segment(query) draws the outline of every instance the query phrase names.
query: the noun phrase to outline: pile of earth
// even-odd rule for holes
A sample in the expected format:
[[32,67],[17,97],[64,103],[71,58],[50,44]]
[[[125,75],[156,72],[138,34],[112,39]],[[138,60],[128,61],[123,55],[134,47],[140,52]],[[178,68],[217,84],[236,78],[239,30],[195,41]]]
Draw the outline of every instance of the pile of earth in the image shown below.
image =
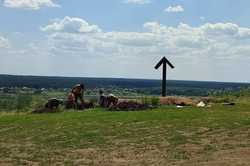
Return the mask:
[[116,105],[111,107],[109,110],[114,111],[140,111],[148,109],[151,109],[152,107],[152,106],[145,104],[140,103],[135,101],[122,101],[124,102],[120,102]]
[[56,113],[61,111],[58,109],[42,108],[37,108],[39,109],[35,109],[35,110],[31,112],[36,114],[49,113]]
[[197,106],[195,105],[199,102],[198,101],[187,97],[179,97],[171,96],[169,97],[161,97],[160,100],[160,104],[165,105],[173,105],[188,106]]
[[[67,110],[71,110],[71,109],[79,111],[83,111],[88,109],[95,108],[95,104],[93,102],[89,102],[87,101],[83,103],[85,104],[77,104],[75,107],[71,106],[73,107],[68,107],[67,102],[65,105],[65,102],[60,102],[62,103],[54,102],[57,101],[57,99],[51,99],[44,105],[46,106],[38,108],[31,112],[34,113],[40,114],[45,113],[56,113],[61,111],[61,109],[59,109],[60,104],[61,105]],[[52,100],[53,102],[51,102]]]

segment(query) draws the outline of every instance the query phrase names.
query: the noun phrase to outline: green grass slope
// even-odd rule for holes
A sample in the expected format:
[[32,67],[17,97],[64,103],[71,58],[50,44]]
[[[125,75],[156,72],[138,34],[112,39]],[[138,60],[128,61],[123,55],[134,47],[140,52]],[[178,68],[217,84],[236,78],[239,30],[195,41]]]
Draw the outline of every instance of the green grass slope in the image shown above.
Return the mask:
[[109,112],[99,109],[95,109],[84,112],[66,112],[55,114],[44,114],[40,115],[24,114],[0,114],[0,165],[105,165],[109,166],[124,165],[210,165],[249,165],[250,161],[249,157],[250,153],[250,107],[247,103],[234,106],[224,106],[216,105],[211,108],[184,108],[178,109],[174,107],[161,107],[157,109],[139,112]]

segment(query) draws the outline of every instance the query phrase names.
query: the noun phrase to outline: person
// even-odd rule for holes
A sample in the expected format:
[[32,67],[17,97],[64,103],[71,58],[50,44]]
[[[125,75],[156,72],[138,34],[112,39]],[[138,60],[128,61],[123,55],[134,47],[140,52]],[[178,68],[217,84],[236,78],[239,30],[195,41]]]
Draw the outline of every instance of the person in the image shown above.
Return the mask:
[[85,88],[84,84],[79,84],[75,85],[72,89],[71,92],[74,96],[75,100],[75,102],[78,106],[78,100],[80,100],[80,105],[83,106],[84,104],[84,92]]
[[75,95],[71,92],[68,94],[68,96],[66,104],[66,109],[73,109],[71,108],[75,109],[76,107]]
[[107,96],[105,96],[103,90],[100,90],[99,93],[100,96],[99,101],[99,105],[102,107],[107,108],[111,108],[109,107],[114,106],[118,104],[118,99],[115,95],[111,94],[110,94]]
[[118,104],[118,100],[119,100],[115,95],[111,94],[110,93],[107,97],[107,106],[108,108],[114,106],[116,106]]
[[50,98],[52,99],[49,99],[47,103],[45,104],[45,108],[52,109],[50,110],[58,109],[59,105],[63,104],[63,100],[54,98]]
[[106,107],[107,105],[107,99],[105,95],[104,94],[103,90],[99,90],[99,97],[100,95],[99,100],[99,105],[102,107]]

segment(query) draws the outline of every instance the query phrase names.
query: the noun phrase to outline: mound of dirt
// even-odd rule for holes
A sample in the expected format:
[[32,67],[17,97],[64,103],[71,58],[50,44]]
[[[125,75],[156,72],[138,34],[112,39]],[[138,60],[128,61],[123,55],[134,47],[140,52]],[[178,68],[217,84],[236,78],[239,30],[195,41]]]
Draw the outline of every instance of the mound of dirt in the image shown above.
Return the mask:
[[111,107],[110,110],[113,111],[136,111],[148,109],[153,107],[147,106],[149,105],[142,104],[138,102],[132,101],[123,101],[125,102],[120,102],[116,105]]
[[160,100],[160,104],[165,105],[173,105],[188,106],[196,106],[197,102],[198,103],[197,101],[190,98],[184,97],[161,97]]
[[32,113],[38,114],[47,113],[55,113],[60,111],[57,109],[43,108],[37,108],[39,109],[35,109]]

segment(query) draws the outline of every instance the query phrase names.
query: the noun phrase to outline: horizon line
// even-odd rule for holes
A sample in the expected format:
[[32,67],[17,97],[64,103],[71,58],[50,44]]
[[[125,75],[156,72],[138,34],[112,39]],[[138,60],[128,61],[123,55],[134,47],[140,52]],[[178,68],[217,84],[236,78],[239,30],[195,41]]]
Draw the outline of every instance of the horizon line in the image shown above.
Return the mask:
[[[0,74],[0,76],[13,76],[30,77],[47,77],[64,78],[82,78],[99,79],[115,79],[132,80],[148,80],[157,81],[161,81],[161,79],[157,79],[141,78],[134,78],[118,77],[93,77],[77,76],[58,76],[52,75],[54,76],[42,75],[37,75],[21,74]],[[250,82],[240,82],[224,81],[208,80],[179,80],[169,79],[166,81],[177,81],[194,82],[203,82],[220,83],[227,83],[244,84],[250,84]]]

